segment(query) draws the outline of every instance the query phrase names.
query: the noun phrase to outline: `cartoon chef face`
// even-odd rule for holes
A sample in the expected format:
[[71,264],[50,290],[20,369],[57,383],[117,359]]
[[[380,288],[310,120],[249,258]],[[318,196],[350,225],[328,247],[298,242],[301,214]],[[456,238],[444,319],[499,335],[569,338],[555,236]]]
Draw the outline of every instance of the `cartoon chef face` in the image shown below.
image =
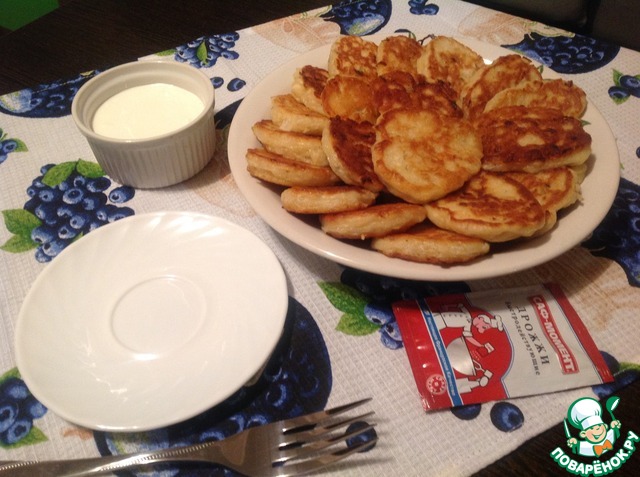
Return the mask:
[[499,316],[493,317],[493,318],[485,314],[479,314],[474,317],[472,323],[479,333],[483,333],[488,330],[494,328],[499,329],[497,330],[502,331],[503,327],[501,319]]
[[594,444],[599,443],[606,438],[608,427],[606,424],[602,423],[603,424],[597,424],[579,433],[580,437]]
[[570,423],[575,427],[580,430],[580,437],[592,443],[598,443],[605,439],[607,433],[608,427],[602,420],[602,408],[598,401],[592,398],[583,398],[574,402],[570,408],[567,416]]

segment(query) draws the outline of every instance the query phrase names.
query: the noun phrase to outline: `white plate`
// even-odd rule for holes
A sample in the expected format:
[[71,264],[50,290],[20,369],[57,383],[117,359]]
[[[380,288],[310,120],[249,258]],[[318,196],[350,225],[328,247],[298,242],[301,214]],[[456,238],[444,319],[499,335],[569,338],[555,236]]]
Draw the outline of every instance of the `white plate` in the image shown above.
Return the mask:
[[[326,68],[330,44],[301,55],[275,70],[257,85],[241,103],[231,125],[228,143],[228,153],[232,174],[241,191],[254,209],[271,227],[290,240],[312,252],[344,265],[367,271],[401,278],[440,281],[467,280],[495,277],[526,269],[553,259],[577,245],[586,238],[605,217],[616,195],[620,174],[618,150],[613,134],[600,112],[590,102],[583,118],[588,124],[585,128],[593,137],[592,154],[589,160],[589,172],[582,186],[583,202],[562,213],[557,227],[540,238],[524,241],[470,263],[446,267],[410,262],[385,256],[366,247],[335,239],[325,234],[311,222],[306,222],[282,209],[279,194],[280,188],[270,186],[250,176],[246,170],[246,150],[260,146],[251,131],[251,126],[259,120],[270,117],[270,98],[275,95],[289,93],[294,69],[308,64]],[[514,52],[492,45],[466,39],[462,41],[489,61]],[[559,76],[546,67],[544,75],[550,78]]]
[[252,233],[226,220],[196,213],[167,212],[133,216],[95,230],[62,252],[36,279],[22,306],[16,327],[16,358],[19,371],[34,396],[55,413],[71,422],[93,429],[115,431],[140,431],[166,426],[194,416],[221,402],[249,381],[264,365],[281,335],[287,311],[288,296],[284,271],[272,251]]

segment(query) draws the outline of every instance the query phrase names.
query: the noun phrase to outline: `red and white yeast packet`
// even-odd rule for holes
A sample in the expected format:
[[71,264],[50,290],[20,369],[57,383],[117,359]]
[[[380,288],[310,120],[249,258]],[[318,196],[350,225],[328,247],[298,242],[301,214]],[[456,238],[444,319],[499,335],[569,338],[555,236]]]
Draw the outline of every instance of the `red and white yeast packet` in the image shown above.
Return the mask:
[[474,292],[431,297],[395,303],[393,308],[425,410],[492,401],[521,396],[551,392],[612,381],[613,377],[586,328],[558,285],[548,284],[503,290]]

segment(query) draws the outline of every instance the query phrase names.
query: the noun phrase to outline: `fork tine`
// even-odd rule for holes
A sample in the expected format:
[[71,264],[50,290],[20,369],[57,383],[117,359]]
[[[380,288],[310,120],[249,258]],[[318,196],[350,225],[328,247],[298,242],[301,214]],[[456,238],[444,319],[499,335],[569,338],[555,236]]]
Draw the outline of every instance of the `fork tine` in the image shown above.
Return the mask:
[[319,451],[338,444],[351,438],[357,436],[375,428],[376,423],[368,424],[368,422],[365,426],[357,428],[345,433],[330,436],[326,439],[308,442],[296,447],[288,449],[282,449],[278,458],[274,459],[273,463],[283,463],[295,459],[303,459],[315,454]]
[[296,432],[298,428],[308,428],[308,427],[319,423],[329,418],[343,413],[353,409],[367,402],[371,401],[371,397],[329,409],[293,418],[284,420],[281,423],[282,431],[284,434]]
[[313,458],[301,462],[295,461],[286,462],[281,466],[273,468],[278,472],[274,475],[281,477],[291,477],[306,474],[320,469],[344,459],[355,453],[356,453],[377,442],[377,436],[368,441],[360,443],[351,447],[347,447],[333,452],[321,454]]
[[285,433],[280,439],[280,448],[285,447],[299,445],[303,445],[309,442],[317,441],[332,433],[339,428],[345,427],[355,422],[363,420],[373,415],[375,411],[371,411],[360,415],[343,419],[339,421],[326,423],[320,422],[312,426],[306,426],[306,428],[298,427],[300,430],[290,433]]

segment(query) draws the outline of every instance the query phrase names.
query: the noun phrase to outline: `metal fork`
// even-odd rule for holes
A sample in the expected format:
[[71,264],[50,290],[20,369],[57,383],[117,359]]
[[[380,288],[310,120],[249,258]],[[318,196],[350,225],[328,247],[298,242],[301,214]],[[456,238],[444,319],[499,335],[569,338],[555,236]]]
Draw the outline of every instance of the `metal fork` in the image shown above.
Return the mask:
[[335,418],[371,400],[367,398],[349,404],[249,429],[222,440],[182,447],[178,447],[143,453],[72,460],[20,462],[9,463],[0,466],[0,474],[14,477],[81,476],[97,475],[162,462],[204,462],[222,465],[250,477],[281,477],[301,475],[318,470],[343,459],[375,443],[378,437],[349,447],[345,441],[373,428],[375,424],[368,423],[348,433],[343,430],[351,424],[373,415],[372,411],[352,417]]

